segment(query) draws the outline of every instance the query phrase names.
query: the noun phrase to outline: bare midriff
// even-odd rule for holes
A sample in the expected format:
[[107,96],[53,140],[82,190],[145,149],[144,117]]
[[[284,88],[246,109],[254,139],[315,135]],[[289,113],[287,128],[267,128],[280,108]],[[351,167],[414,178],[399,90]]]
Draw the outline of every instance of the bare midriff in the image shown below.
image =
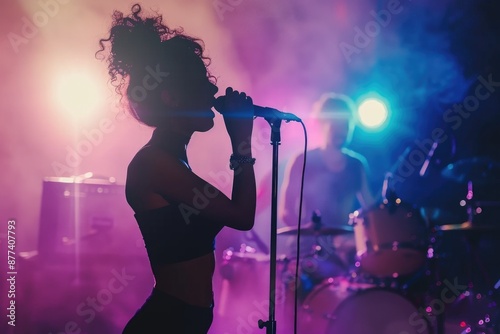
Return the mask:
[[160,290],[185,302],[191,305],[203,307],[208,307],[212,306],[213,300],[212,280],[215,268],[215,257],[213,252],[191,260],[176,263],[152,266],[153,272],[155,279],[155,287]]

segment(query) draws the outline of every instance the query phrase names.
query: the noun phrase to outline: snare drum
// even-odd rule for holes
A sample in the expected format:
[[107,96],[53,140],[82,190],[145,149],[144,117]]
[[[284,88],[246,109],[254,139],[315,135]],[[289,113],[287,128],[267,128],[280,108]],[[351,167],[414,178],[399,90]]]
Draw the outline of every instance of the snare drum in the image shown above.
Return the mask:
[[305,300],[300,310],[299,325],[299,333],[332,334],[342,333],[357,334],[375,333],[380,334],[428,334],[432,332],[428,323],[417,308],[407,299],[393,289],[380,288],[370,284],[351,283],[341,277],[325,281],[322,285],[317,286]]
[[424,265],[426,257],[426,226],[425,221],[418,210],[412,206],[401,201],[391,204],[381,204],[364,212],[362,210],[356,211],[350,215],[350,223],[354,228],[357,258],[359,262],[360,269],[369,274],[379,277],[395,277],[413,274]]

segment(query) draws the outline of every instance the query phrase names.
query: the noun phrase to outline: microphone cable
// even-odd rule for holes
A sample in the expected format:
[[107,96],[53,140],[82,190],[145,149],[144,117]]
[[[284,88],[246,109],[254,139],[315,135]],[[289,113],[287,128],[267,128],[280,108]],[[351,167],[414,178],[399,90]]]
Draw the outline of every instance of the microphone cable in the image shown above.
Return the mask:
[[308,140],[306,127],[302,121],[300,121],[301,126],[302,125],[304,133],[304,155],[302,170],[300,190],[299,203],[298,224],[297,235],[296,258],[294,280],[294,334],[297,334],[298,310],[298,296],[299,270],[300,248],[301,222],[302,211],[303,201],[303,194],[305,174],[307,151],[307,146]]

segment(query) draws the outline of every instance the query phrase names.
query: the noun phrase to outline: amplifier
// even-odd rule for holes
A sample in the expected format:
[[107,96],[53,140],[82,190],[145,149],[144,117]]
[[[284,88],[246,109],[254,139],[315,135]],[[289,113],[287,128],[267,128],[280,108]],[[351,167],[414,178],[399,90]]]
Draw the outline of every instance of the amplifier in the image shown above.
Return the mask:
[[125,194],[125,186],[115,183],[113,178],[82,178],[46,177],[43,181],[42,199],[38,237],[38,252],[41,257],[48,258],[55,256],[86,255],[141,255],[145,252],[142,238],[131,208],[126,201]]

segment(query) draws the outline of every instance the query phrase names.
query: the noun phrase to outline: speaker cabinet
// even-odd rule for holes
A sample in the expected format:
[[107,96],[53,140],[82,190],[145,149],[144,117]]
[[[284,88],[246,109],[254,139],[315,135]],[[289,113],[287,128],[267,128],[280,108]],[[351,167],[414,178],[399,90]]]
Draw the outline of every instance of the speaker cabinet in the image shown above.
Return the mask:
[[125,194],[125,186],[114,183],[107,179],[86,179],[78,181],[73,178],[49,178],[43,180],[42,198],[38,238],[38,253],[43,258],[49,258],[61,256],[65,257],[75,255],[95,254],[106,255],[133,255],[143,251],[144,246],[140,231],[134,218],[132,210],[126,201]]

